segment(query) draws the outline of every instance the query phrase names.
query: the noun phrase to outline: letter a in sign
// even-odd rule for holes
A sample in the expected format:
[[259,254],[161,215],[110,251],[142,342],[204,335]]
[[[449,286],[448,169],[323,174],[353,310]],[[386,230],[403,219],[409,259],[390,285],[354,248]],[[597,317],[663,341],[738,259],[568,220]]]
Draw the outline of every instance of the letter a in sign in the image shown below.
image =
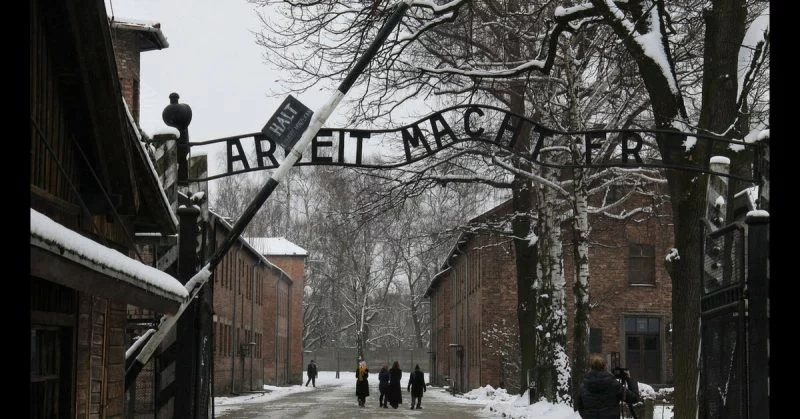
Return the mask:
[[262,133],[271,140],[287,149],[291,149],[300,138],[310,122],[313,112],[290,94],[272,116],[262,130]]

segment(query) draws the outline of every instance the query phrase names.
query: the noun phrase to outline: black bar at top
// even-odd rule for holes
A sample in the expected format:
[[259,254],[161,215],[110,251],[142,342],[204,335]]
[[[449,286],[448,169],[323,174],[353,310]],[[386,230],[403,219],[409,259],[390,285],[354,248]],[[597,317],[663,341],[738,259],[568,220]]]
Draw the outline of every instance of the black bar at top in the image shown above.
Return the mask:
[[396,9],[379,31],[376,38],[371,44],[363,55],[359,59],[339,87],[338,90],[343,93],[347,93],[359,76],[369,63],[388,36],[399,23],[409,6],[408,2],[404,1],[398,5]]

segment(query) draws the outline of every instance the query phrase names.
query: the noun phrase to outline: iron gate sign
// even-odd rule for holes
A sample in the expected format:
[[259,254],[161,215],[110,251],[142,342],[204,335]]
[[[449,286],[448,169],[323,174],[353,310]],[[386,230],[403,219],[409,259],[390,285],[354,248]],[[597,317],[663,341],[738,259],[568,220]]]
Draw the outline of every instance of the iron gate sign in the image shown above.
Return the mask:
[[274,145],[276,143],[284,147],[284,149],[289,150],[296,144],[309,124],[314,111],[312,111],[293,96],[289,95],[280,106],[276,112],[268,121],[262,129],[262,134]]
[[[368,130],[333,128],[320,128],[309,146],[310,154],[303,156],[295,165],[327,165],[370,168],[398,168],[432,156],[460,144],[495,147],[511,153],[521,133],[529,129],[533,135],[533,147],[522,156],[531,162],[546,166],[565,168],[576,167],[643,167],[670,168],[716,174],[709,166],[708,158],[695,161],[669,156],[680,156],[691,142],[702,141],[727,144],[729,148],[748,149],[759,154],[760,145],[716,136],[665,130],[620,129],[573,131],[559,131],[494,106],[471,104],[452,106],[436,112],[411,124],[392,129]],[[296,140],[292,133],[302,133],[313,112],[290,96],[273,116],[261,132],[191,143],[191,147],[225,142],[227,169],[224,173],[188,180],[191,182],[200,182],[240,173],[277,168]],[[582,142],[584,152],[579,162],[553,163],[541,159],[542,150],[552,146],[562,146],[565,135]],[[655,133],[666,133],[668,152],[660,158],[654,138]],[[758,180],[758,175],[746,178],[725,174],[725,176],[753,182]]]

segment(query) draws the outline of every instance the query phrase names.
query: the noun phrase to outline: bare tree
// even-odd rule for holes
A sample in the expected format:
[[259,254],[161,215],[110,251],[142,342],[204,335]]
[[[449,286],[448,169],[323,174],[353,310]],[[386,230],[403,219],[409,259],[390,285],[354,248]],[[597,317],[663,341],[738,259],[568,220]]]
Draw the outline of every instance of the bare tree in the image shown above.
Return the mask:
[[[739,1],[703,3],[701,8],[691,0],[668,3],[659,0],[615,3],[605,0],[592,0],[572,7],[556,8],[556,2],[469,2],[456,0],[439,5],[418,3],[395,36],[391,37],[364,78],[364,94],[356,98],[351,121],[382,121],[407,98],[446,94],[452,103],[477,98],[499,101],[515,113],[526,116],[533,100],[525,100],[532,82],[552,78],[563,49],[560,39],[599,27],[609,28],[635,67],[619,66],[620,83],[641,83],[650,103],[641,103],[648,111],[627,122],[658,131],[653,140],[662,160],[699,161],[711,154],[724,154],[733,158],[734,171],[749,170],[752,157],[731,149],[711,149],[710,143],[696,142],[674,145],[683,138],[669,134],[669,130],[743,138],[762,121],[767,125],[768,91],[762,87],[765,64],[768,60],[768,30],[751,48],[749,60],[740,70],[740,56],[746,27],[766,6],[763,2]],[[312,82],[343,75],[387,11],[384,3],[333,2],[317,3],[285,3],[289,25],[260,39],[269,52]],[[672,170],[665,172],[671,199],[677,253],[681,256],[672,265],[674,307],[675,349],[676,415],[690,417],[697,413],[697,351],[699,343],[699,285],[702,230],[696,222],[703,214],[706,181],[699,174]],[[535,207],[530,162],[509,155],[511,180],[501,176],[491,181],[511,187],[516,216],[513,221],[518,273],[520,338],[523,371],[536,364],[537,348],[528,346],[536,339],[529,326],[540,324],[535,290],[537,255],[530,244]],[[287,46],[308,45],[306,57],[287,56]],[[530,137],[526,132],[515,144],[517,156],[530,148]],[[417,173],[419,181],[441,182],[447,175],[427,176]],[[569,126],[585,119],[568,117]],[[550,179],[539,175],[537,181],[546,185]],[[477,176],[471,181],[488,181],[486,176]],[[748,74],[739,83],[737,74]],[[583,204],[577,201],[575,209],[580,211]]]

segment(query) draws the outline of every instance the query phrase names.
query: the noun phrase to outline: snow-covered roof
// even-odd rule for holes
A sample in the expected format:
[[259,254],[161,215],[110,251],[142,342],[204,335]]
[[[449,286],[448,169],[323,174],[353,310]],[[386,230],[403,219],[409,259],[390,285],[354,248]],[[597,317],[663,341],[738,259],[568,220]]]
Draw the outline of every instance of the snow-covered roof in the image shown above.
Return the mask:
[[282,256],[291,255],[306,256],[309,254],[306,250],[283,237],[252,237],[244,239],[262,255],[267,255]]
[[[274,264],[267,259],[265,254],[252,246],[248,239],[239,236],[238,241],[246,248],[259,258],[264,265],[277,272],[278,272],[281,277],[292,282],[291,276],[278,266]],[[232,228],[232,224],[227,218],[212,210],[208,211],[218,222],[226,227],[229,232]]]
[[146,42],[141,42],[140,47],[141,51],[147,51],[168,48],[169,44],[161,29],[161,24],[158,22],[127,18],[122,18],[114,16],[110,16],[111,19],[110,24],[112,28],[136,31],[149,35]]
[[163,298],[180,303],[189,297],[185,287],[176,279],[168,274],[129,257],[116,250],[107,247],[59,224],[48,217],[31,208],[30,224],[31,234],[31,246],[39,248],[62,257],[99,273]]
[[128,118],[128,121],[132,126],[137,128],[134,131],[138,141],[137,142],[142,151],[152,178],[155,179],[159,186],[161,204],[167,212],[174,227],[176,230],[178,228],[179,224],[177,216],[173,210],[170,202],[166,195],[163,184],[153,163],[149,157],[146,147],[147,143],[143,141],[141,134],[138,129],[138,125],[132,115],[126,101],[122,98],[125,111]]

